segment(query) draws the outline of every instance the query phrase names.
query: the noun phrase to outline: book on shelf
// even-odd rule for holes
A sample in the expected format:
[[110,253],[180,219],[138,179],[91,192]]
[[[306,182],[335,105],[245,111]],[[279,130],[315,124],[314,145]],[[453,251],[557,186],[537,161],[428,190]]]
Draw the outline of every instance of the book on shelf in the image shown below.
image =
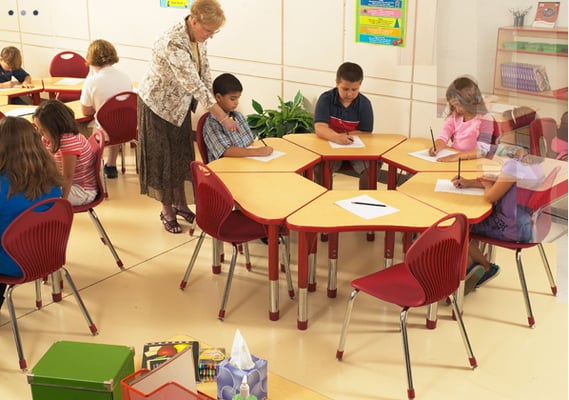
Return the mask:
[[195,341],[180,341],[170,341],[152,342],[144,344],[141,367],[152,371],[172,358],[183,351],[188,350],[191,355],[192,355],[194,364],[192,370],[195,381],[199,380],[198,362],[199,354],[199,342]]
[[527,91],[532,92],[542,92],[551,90],[549,81],[545,66],[531,64],[512,62],[508,62],[500,64],[501,76],[501,81],[502,87],[507,88]]
[[555,27],[559,12],[560,2],[538,2],[537,7],[535,18],[532,27],[537,28],[551,28]]

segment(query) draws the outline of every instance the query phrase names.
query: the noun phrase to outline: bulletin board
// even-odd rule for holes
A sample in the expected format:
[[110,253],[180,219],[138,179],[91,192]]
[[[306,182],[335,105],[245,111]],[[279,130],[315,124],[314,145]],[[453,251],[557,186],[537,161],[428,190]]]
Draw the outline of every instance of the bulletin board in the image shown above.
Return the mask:
[[406,43],[405,36],[405,30],[407,15],[407,0],[358,0],[356,3],[356,21],[355,26],[356,32],[356,42],[399,47],[405,47]]

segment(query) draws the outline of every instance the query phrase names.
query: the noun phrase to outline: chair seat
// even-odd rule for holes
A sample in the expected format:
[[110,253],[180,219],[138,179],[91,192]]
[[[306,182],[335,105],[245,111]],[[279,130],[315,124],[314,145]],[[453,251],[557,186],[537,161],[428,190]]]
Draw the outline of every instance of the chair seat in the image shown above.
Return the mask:
[[498,239],[492,238],[487,236],[471,234],[471,239],[482,241],[491,245],[495,245],[501,247],[513,250],[530,248],[535,246],[540,243],[532,243],[534,242],[526,243],[509,241]]
[[384,301],[404,307],[416,307],[424,305],[426,298],[422,287],[409,270],[404,264],[398,264],[393,266],[354,280],[351,284],[354,288]]
[[236,244],[243,243],[261,238],[267,235],[264,226],[250,219],[238,210],[233,210],[226,220],[220,230],[218,239],[225,242],[235,243]]

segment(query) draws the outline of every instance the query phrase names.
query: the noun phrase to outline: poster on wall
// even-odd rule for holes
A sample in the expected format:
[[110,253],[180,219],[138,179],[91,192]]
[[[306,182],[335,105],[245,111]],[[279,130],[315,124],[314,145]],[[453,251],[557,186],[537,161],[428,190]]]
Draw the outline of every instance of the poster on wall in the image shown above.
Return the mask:
[[160,6],[166,8],[176,8],[189,9],[190,7],[191,0],[160,0]]
[[405,30],[407,14],[407,0],[358,0],[356,3],[356,42],[400,47],[405,47],[406,43],[405,38]]

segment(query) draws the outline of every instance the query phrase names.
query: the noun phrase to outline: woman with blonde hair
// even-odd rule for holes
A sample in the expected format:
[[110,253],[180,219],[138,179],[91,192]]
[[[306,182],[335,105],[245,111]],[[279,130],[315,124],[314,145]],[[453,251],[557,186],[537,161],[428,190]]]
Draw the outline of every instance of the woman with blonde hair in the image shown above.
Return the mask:
[[[61,197],[61,189],[62,181],[61,176],[53,158],[44,145],[40,136],[33,125],[24,118],[14,117],[5,117],[0,122],[0,237],[11,222],[25,210],[34,204],[48,198]],[[22,272],[19,267],[0,246],[0,274],[18,277],[22,276]],[[6,286],[0,284],[0,307],[3,303]]]

